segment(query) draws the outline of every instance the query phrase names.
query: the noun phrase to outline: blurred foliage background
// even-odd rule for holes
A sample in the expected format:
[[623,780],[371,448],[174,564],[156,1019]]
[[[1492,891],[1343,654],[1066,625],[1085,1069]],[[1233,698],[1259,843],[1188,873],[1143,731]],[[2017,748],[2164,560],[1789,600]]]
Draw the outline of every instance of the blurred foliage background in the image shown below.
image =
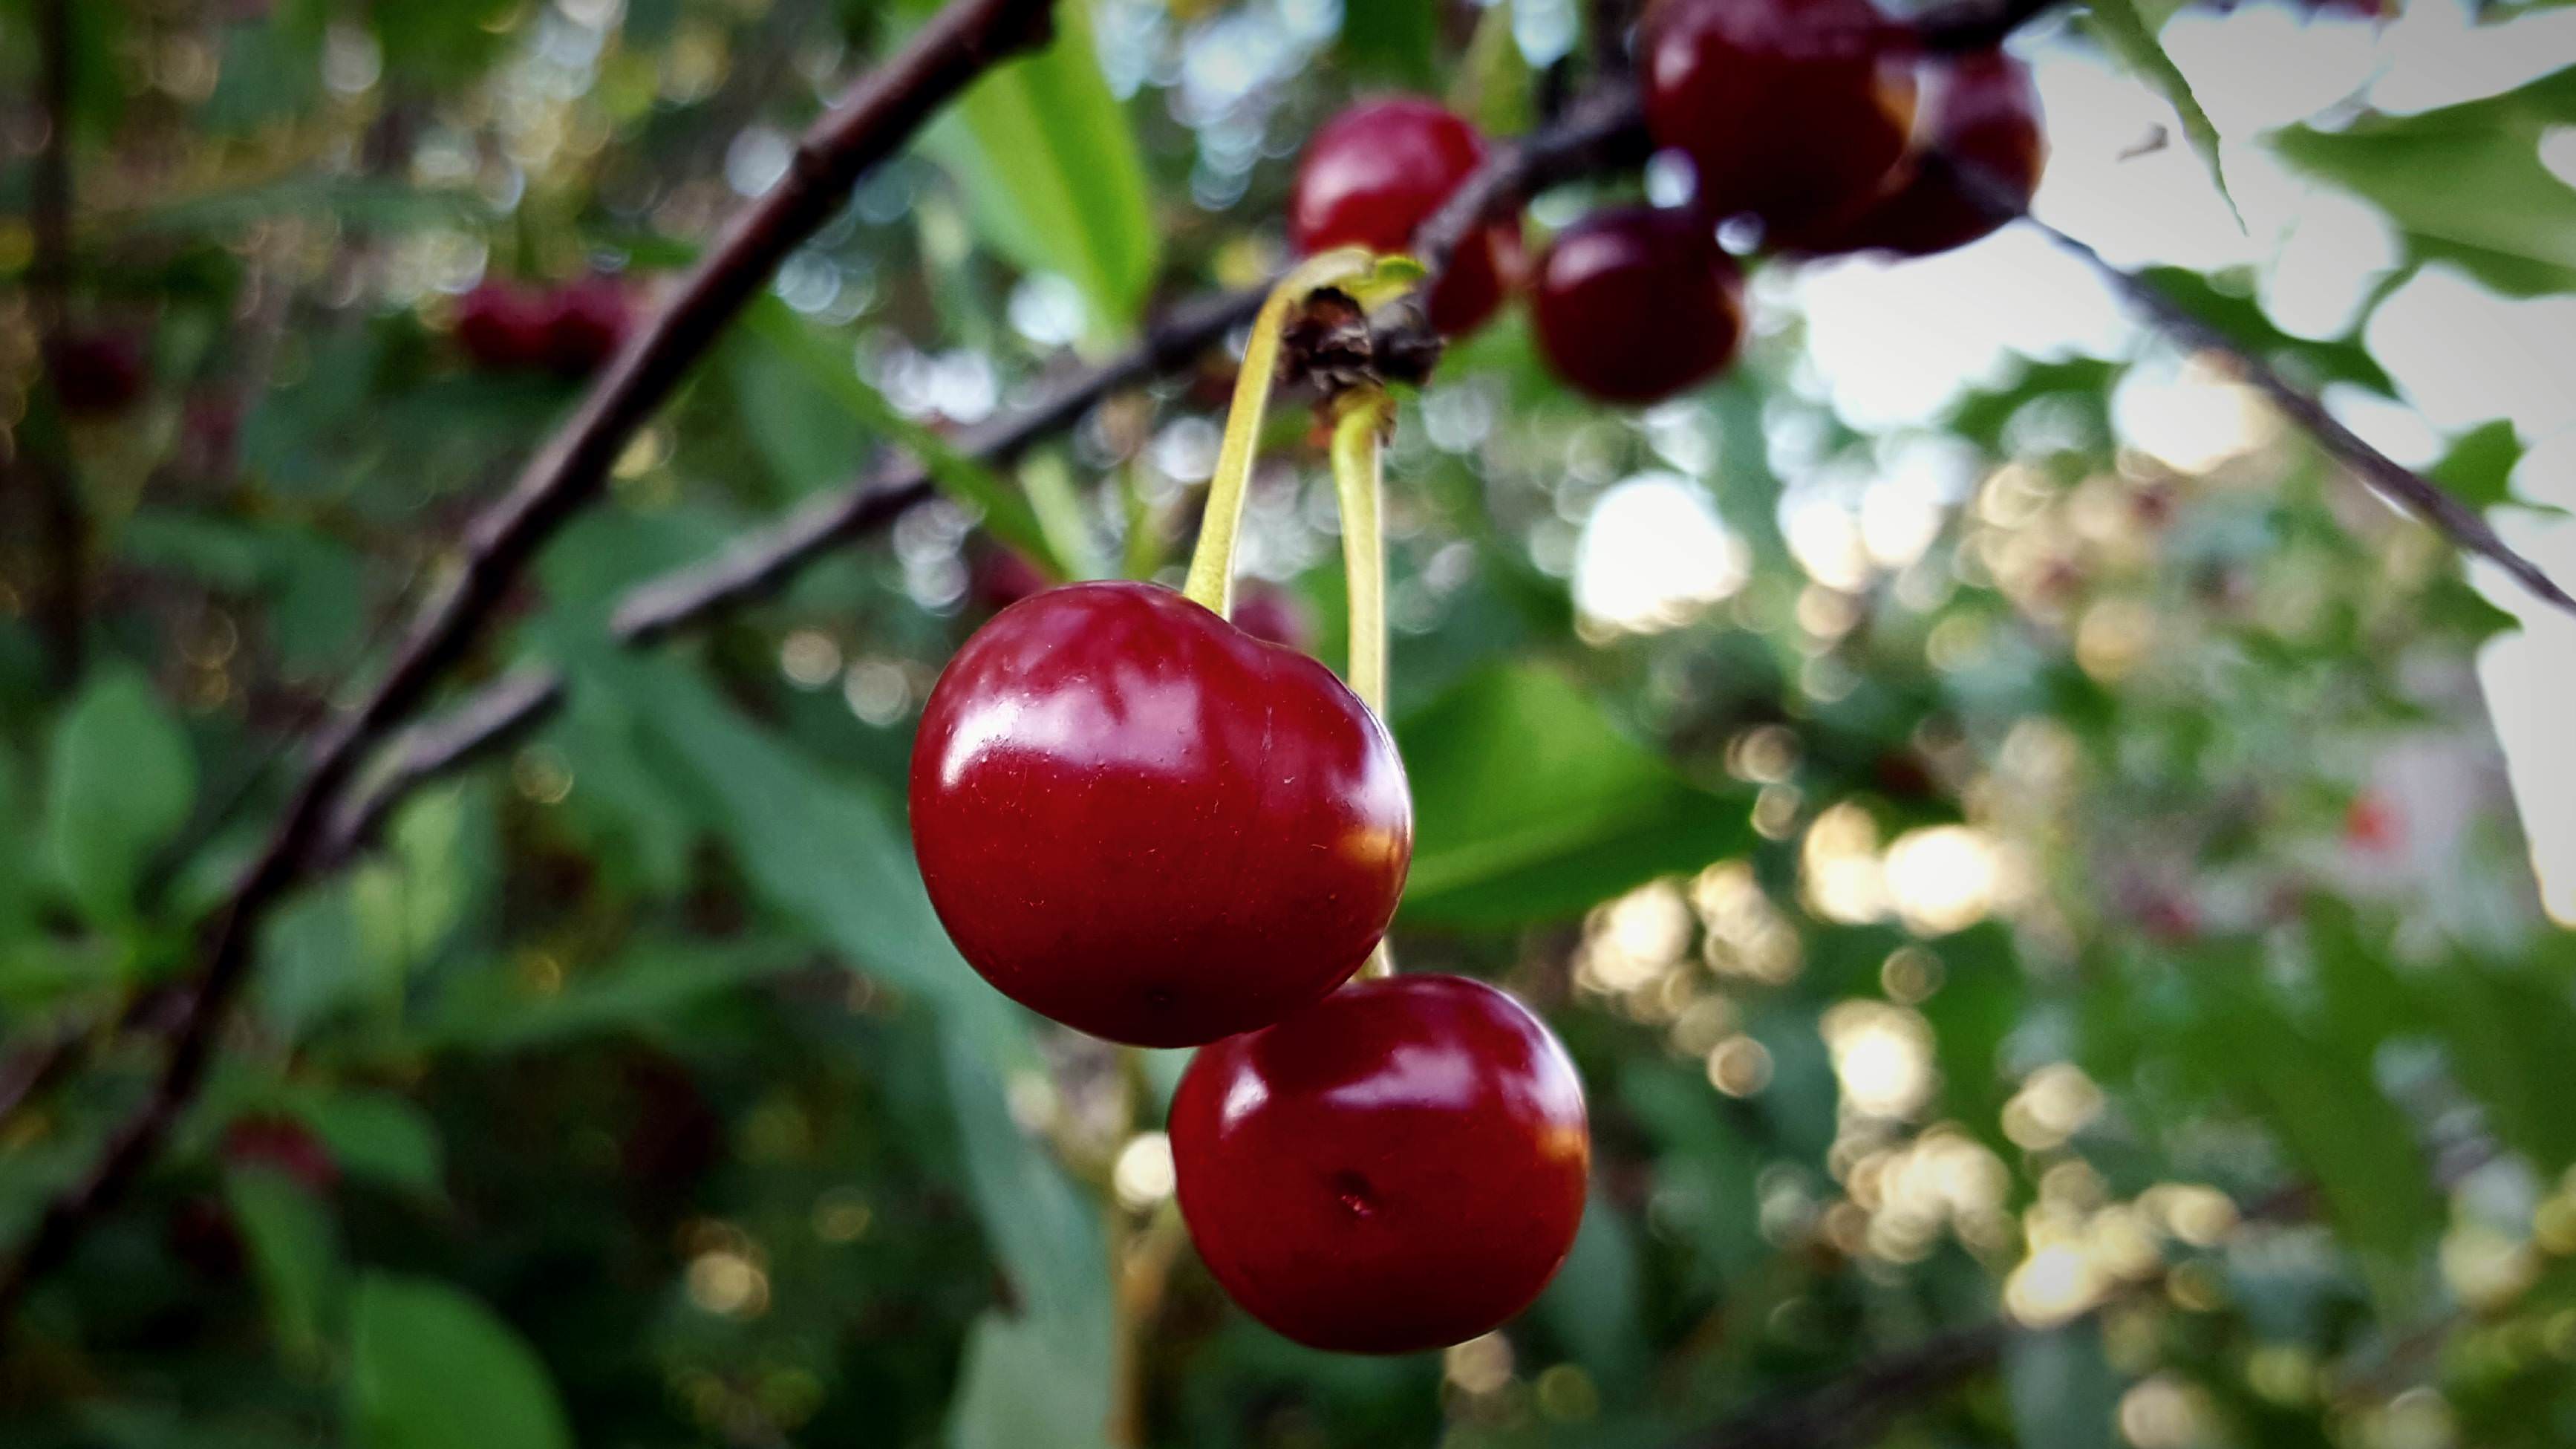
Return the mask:
[[[999,478],[951,468],[948,495],[682,643],[621,650],[605,626],[617,592],[858,476],[880,445],[989,419],[1181,296],[1262,279],[1285,255],[1279,209],[1301,139],[1352,94],[1427,89],[1506,136],[1540,123],[1612,58],[1570,0],[1067,0],[1052,49],[999,71],[859,189],[618,462],[611,496],[548,549],[465,674],[543,659],[569,675],[569,709],[531,738],[417,794],[353,869],[301,890],[261,934],[253,992],[163,1161],[26,1302],[0,1355],[0,1439],[27,1449],[548,1449],[560,1445],[1682,1445],[1811,1392],[1800,1444],[2435,1448],[2576,1443],[2576,943],[2546,914],[2521,816],[2566,808],[2497,747],[2495,650],[2541,630],[2213,364],[2124,325],[2102,342],[2000,347],[1912,417],[1856,406],[1792,268],[1756,275],[1756,344],[1725,382],[1638,415],[1585,405],[1545,375],[1517,311],[1458,348],[1404,412],[1390,463],[1396,719],[1420,818],[1400,959],[1499,980],[1546,1013],[1581,1062],[1596,1119],[1596,1196],[1572,1262],[1532,1314],[1445,1356],[1340,1360],[1291,1347],[1234,1313],[1188,1254],[1159,1125],[1178,1054],[1144,1068],[1010,1009],[956,960],[910,869],[898,798],[912,715],[1011,546],[1078,574],[1171,575],[1216,444],[1226,359],[1115,396]],[[15,469],[0,528],[0,1019],[15,1050],[92,1045],[0,1123],[0,1243],[15,1243],[143,1094],[157,1050],[111,1027],[189,969],[196,928],[267,828],[297,741],[379,663],[459,533],[581,389],[558,371],[477,366],[455,329],[478,282],[610,279],[639,305],[788,167],[797,130],[931,7],[856,0],[152,0],[73,4],[66,138],[77,199],[65,326],[135,374],[112,410],[39,381],[37,0],[0,0],[0,411],[13,461],[50,449],[76,465],[94,564],[86,669],[51,678],[38,617],[47,536]],[[2205,161],[2238,181],[2251,265],[2102,246],[2504,518],[2574,477],[2511,394],[2565,404],[2576,376],[2490,355],[2499,405],[2425,419],[2391,339],[2370,317],[2423,275],[2500,300],[2576,293],[2576,35],[2545,5],[2377,14],[2096,0],[2025,35],[2052,104],[2092,86],[2161,117],[2155,130],[2054,126],[2062,170],[2141,154],[2215,204]],[[1287,405],[1252,505],[1245,565],[1291,593],[1337,661],[1341,584],[1321,438]],[[2285,321],[2275,292],[2315,266],[2254,170],[2369,222],[2343,316]],[[2222,102],[2274,77],[2205,65],[2214,33],[2271,55],[2360,55],[2352,80],[2256,136]],[[1859,262],[1895,369],[1964,274]],[[2050,314],[2021,228],[1994,239],[1969,309]],[[2479,42],[2449,98],[2372,104],[2365,82]],[[1654,167],[1536,197],[1531,234],[1659,184]],[[1959,1373],[1871,1374],[1946,1343]],[[2142,229],[2177,202],[2139,185],[2120,202]]]

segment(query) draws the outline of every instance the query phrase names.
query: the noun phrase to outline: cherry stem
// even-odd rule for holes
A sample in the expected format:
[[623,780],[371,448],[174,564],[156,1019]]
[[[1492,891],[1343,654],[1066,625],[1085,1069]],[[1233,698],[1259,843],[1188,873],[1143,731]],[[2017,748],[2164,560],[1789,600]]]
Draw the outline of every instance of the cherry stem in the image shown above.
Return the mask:
[[1237,537],[1268,400],[1275,384],[1283,332],[1290,314],[1318,289],[1365,276],[1375,268],[1375,258],[1363,248],[1341,248],[1311,257],[1287,273],[1274,287],[1252,323],[1201,522],[1200,534],[1183,593],[1222,617],[1230,614]]
[[[1348,681],[1352,691],[1382,720],[1386,715],[1388,689],[1387,634],[1385,608],[1386,573],[1382,513],[1383,486],[1382,443],[1393,418],[1393,401],[1382,388],[1371,386],[1348,391],[1335,400],[1329,455],[1338,495],[1348,603]],[[1382,938],[1356,976],[1370,980],[1394,974],[1390,949]]]

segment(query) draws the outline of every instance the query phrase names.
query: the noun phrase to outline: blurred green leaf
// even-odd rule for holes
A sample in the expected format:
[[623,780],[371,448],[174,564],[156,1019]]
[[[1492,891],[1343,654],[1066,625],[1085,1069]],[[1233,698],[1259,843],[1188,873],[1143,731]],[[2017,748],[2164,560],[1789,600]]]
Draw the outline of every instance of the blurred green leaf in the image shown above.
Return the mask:
[[1087,1352],[1041,1323],[1013,1320],[995,1311],[978,1317],[969,1335],[947,1435],[948,1449],[1030,1449],[1037,1445],[1075,1449],[1107,1449],[1111,1394],[1094,1358],[1105,1358],[1108,1341],[1105,1332],[1093,1338],[1098,1352]]
[[1575,1242],[1561,1270],[1540,1299],[1536,1310],[1578,1363],[1615,1394],[1631,1393],[1652,1367],[1652,1353],[1643,1330],[1644,1287],[1639,1268],[1639,1247],[1633,1230],[1617,1205],[1596,1192],[1587,1205]]
[[2540,142],[2554,128],[2576,124],[2576,67],[2569,67],[2501,95],[2404,117],[2371,114],[2336,132],[2296,126],[2272,134],[2270,144],[2291,166],[2371,200],[2398,226],[2415,258],[2455,262],[2498,291],[2521,295],[2576,291],[2576,193],[2539,160]]
[[1486,136],[1515,137],[1529,130],[1535,122],[1532,72],[1514,34],[1514,7],[1511,0],[1502,0],[1482,12],[1450,92],[1450,107],[1471,120]]
[[256,224],[273,224],[283,217],[307,216],[381,232],[480,227],[492,221],[491,209],[471,191],[426,189],[398,182],[354,177],[297,175],[154,202],[124,218],[109,217],[107,224],[138,237],[175,234],[228,235]]
[[263,1019],[292,1042],[334,1017],[364,1001],[384,999],[394,984],[381,958],[370,958],[360,949],[352,885],[346,880],[318,883],[291,898],[264,923],[259,940],[259,968],[253,988]]
[[2544,1177],[2553,1178],[2576,1164],[2576,1114],[2567,1110],[2566,1077],[2569,1062],[2576,1062],[2576,1008],[2560,984],[2459,961],[2422,980],[2419,993],[2420,1009],[2446,1044],[2452,1070],[2485,1107],[2489,1126],[2498,1138],[2528,1156]]
[[1096,330],[1111,334],[1131,326],[1141,313],[1158,264],[1160,246],[1142,162],[1127,114],[1100,71],[1085,0],[1058,0],[1053,44],[1036,55],[1010,62],[976,84],[930,131],[927,142],[963,183],[982,229],[996,246],[1027,270],[1057,273],[1072,281],[1090,305]]
[[2239,287],[2237,278],[2220,279],[2188,268],[2158,266],[2141,269],[2140,277],[2187,312],[2262,358],[2285,362],[2313,385],[2345,383],[2361,386],[2386,397],[2396,397],[2395,383],[2357,337],[2322,341],[2299,337],[2280,329],[2258,303],[2248,283]]
[[2117,1432],[2122,1384],[2105,1357],[2098,1321],[2089,1318],[2061,1328],[2017,1335],[2007,1345],[2004,1362],[2006,1387],[2019,1442],[2023,1449],[2113,1449],[2122,1442]]
[[1367,0],[1344,7],[1339,47],[1342,58],[1353,72],[1380,83],[1423,92],[1435,88],[1439,77],[1436,53],[1439,9],[1433,0]]
[[272,1326],[288,1352],[309,1357],[319,1352],[343,1287],[344,1270],[338,1244],[338,1229],[330,1213],[312,1192],[282,1172],[265,1166],[234,1167],[226,1173],[226,1200],[246,1246],[263,1293]]
[[1706,791],[1684,780],[1668,763],[1621,735],[1569,678],[1544,666],[1507,663],[1482,670],[1403,720],[1398,732],[1415,801],[1416,841],[1404,905],[1406,919],[1424,924],[1493,927],[1567,918],[1658,875],[1696,869],[1745,847],[1752,839],[1747,801]]
[[364,1449],[571,1449],[574,1440],[547,1373],[523,1339],[479,1301],[443,1283],[371,1272],[361,1279],[355,1293],[349,1381],[350,1441]]
[[333,1159],[350,1177],[429,1196],[442,1190],[444,1155],[435,1123],[426,1112],[406,1098],[382,1092],[335,1090],[315,1093],[295,1105],[298,1117],[323,1141]]
[[145,677],[127,667],[101,670],[58,724],[52,744],[47,814],[56,873],[71,897],[92,920],[107,924],[132,917],[136,890],[153,850],[171,839],[190,816],[197,786],[196,761],[189,741]]
[[2513,422],[2499,419],[2480,425],[2459,436],[2427,475],[2468,505],[2481,509],[2512,500],[2511,478],[2524,453]]
[[2164,50],[2157,31],[2135,0],[2086,0],[2094,34],[2137,75],[2158,91],[2174,107],[2188,140],[2207,169],[2213,183],[2234,212],[2235,203],[2225,178],[2218,132],[2181,70]]
[[804,963],[804,954],[767,940],[713,945],[691,941],[654,939],[638,942],[601,967],[575,975],[561,990],[534,998],[498,972],[453,984],[430,1014],[423,1033],[435,1043],[473,1050],[503,1052],[561,1045],[587,1037],[626,1033],[653,1039],[672,1039],[673,1029],[698,1005]]

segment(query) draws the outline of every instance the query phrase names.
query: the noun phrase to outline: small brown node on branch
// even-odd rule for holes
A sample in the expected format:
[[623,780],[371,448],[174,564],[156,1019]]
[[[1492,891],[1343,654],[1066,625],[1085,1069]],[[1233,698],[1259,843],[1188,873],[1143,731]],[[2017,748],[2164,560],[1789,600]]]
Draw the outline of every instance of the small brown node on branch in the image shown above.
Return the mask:
[[1326,403],[1353,389],[1381,387],[1387,383],[1423,384],[1439,359],[1443,344],[1424,318],[1418,297],[1410,294],[1369,314],[1353,296],[1339,289],[1323,288],[1313,293],[1282,333],[1282,375],[1288,380],[1312,385]]

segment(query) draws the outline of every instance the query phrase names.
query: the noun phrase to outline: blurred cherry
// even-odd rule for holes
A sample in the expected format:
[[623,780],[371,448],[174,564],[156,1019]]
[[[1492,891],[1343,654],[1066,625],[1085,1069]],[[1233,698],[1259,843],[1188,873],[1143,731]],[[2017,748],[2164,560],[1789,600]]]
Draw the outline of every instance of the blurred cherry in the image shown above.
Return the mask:
[[453,331],[459,345],[478,366],[491,371],[513,371],[540,365],[547,360],[551,343],[551,313],[544,296],[508,280],[487,280],[465,294],[458,304]]
[[1278,586],[1259,582],[1247,582],[1239,587],[1230,614],[1236,627],[1254,638],[1302,653],[1311,652],[1314,642],[1314,625],[1303,603],[1295,594]]
[[1645,21],[1640,52],[1649,128],[1658,143],[1686,153],[1696,169],[1699,207],[1711,216],[1754,215],[1770,234],[1792,233],[1831,223],[1868,203],[1882,189],[1904,155],[1914,118],[1915,90],[1905,35],[1866,0],[1665,0]]
[[1740,269],[1717,244],[1709,223],[1691,213],[1640,208],[1595,211],[1559,235],[1540,264],[1532,296],[1532,314],[1541,351],[1559,377],[1591,397],[1614,403],[1643,404],[1662,400],[1716,375],[1735,359],[1744,330]]
[[1049,588],[1052,581],[1027,555],[1006,545],[994,545],[977,554],[969,567],[969,589],[974,602],[987,612],[997,612]]
[[613,357],[633,323],[633,303],[625,284],[611,277],[593,276],[556,289],[545,299],[543,326],[547,364],[558,373],[571,378],[586,377]]
[[2026,64],[1998,50],[1927,59],[1921,70],[1923,126],[1915,155],[1894,188],[1851,217],[1808,234],[1780,237],[1782,249],[1814,255],[1877,250],[1918,257],[1949,250],[1988,235],[2026,207],[2038,187],[2046,152],[2037,92]]
[[97,416],[123,412],[141,397],[148,373],[147,347],[141,334],[126,328],[70,329],[50,339],[43,350],[55,396],[64,413],[79,416]]
[[300,1121],[280,1116],[249,1116],[235,1119],[226,1129],[221,1148],[223,1158],[234,1166],[258,1166],[275,1170],[315,1194],[326,1194],[340,1183],[340,1169],[322,1140]]
[[[1334,117],[1309,141],[1294,183],[1288,216],[1293,241],[1301,255],[1341,246],[1361,246],[1380,253],[1408,251],[1414,233],[1484,161],[1487,147],[1474,126],[1434,101],[1404,95],[1357,103]],[[1429,302],[1429,321],[1443,334],[1461,335],[1492,317],[1519,266],[1519,219],[1515,213],[1479,228],[1456,249]]]

